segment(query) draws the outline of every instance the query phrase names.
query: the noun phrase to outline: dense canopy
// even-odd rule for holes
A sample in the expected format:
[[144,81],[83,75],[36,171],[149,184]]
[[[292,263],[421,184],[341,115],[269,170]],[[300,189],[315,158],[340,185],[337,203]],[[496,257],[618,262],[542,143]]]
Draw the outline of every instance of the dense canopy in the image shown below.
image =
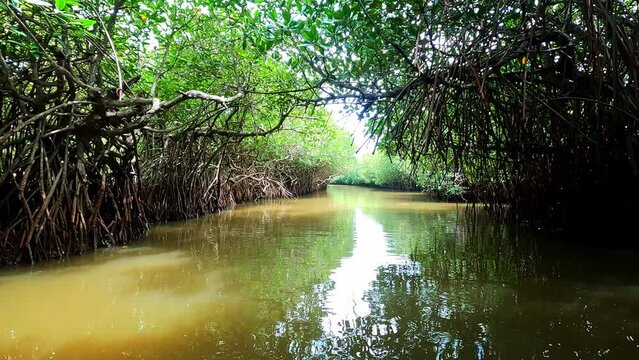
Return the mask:
[[322,10],[315,21],[319,34],[316,39],[303,33],[297,51],[325,84],[326,98],[345,99],[357,109],[386,152],[411,160],[418,167],[433,166],[464,177],[466,183],[480,199],[497,204],[510,204],[514,214],[556,223],[579,219],[586,203],[630,209],[638,198],[639,170],[637,155],[639,148],[639,2],[630,1],[371,1],[322,1]]
[[506,203],[514,214],[551,223],[568,223],[586,201],[627,209],[639,199],[639,88],[639,5],[635,0],[536,1],[290,0],[265,1],[225,0],[107,0],[0,0],[0,234],[2,262],[39,259],[122,243],[144,231],[150,222],[193,217],[248,199],[306,193],[318,189],[352,160],[349,139],[332,124],[322,105],[336,102],[359,114],[380,150],[391,158],[412,163],[413,173],[449,177],[457,189],[467,189],[467,198],[488,202],[497,211]]
[[223,2],[131,1],[28,1],[0,2],[0,157],[0,262],[34,261],[123,243],[145,232],[150,222],[183,219],[222,209],[235,203],[263,197],[292,196],[323,188],[333,173],[353,156],[348,135],[331,122],[326,110],[298,101],[286,92],[305,86],[304,79],[273,52],[254,40],[262,37],[250,33],[266,26],[254,18],[245,4]]

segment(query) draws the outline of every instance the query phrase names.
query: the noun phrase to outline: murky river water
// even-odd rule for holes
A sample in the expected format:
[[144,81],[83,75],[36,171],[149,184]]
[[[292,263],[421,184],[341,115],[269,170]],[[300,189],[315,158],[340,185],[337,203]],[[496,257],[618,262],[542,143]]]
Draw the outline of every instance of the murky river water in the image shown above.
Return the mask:
[[502,227],[482,218],[471,224],[454,204],[425,203],[420,194],[385,192],[359,188],[334,186],[325,193],[295,200],[282,200],[239,206],[234,210],[188,222],[156,226],[146,238],[127,248],[110,249],[52,264],[0,272],[0,353],[7,359],[343,359],[351,358],[408,359],[639,359],[639,257],[636,253],[577,246]]

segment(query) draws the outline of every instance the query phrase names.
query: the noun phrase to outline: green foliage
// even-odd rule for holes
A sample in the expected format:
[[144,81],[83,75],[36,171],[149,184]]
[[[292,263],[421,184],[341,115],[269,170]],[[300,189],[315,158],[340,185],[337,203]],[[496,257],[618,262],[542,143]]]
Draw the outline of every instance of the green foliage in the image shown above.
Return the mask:
[[398,159],[391,159],[387,156],[378,152],[375,154],[365,155],[349,168],[347,172],[334,180],[336,184],[373,186],[377,187],[397,189],[413,189],[415,185],[408,171]]
[[342,172],[351,164],[355,163],[354,150],[348,132],[337,126],[330,118],[328,112],[319,108],[311,117],[298,117],[292,116],[282,130],[268,137],[248,139],[247,145],[253,147],[259,155],[258,163],[264,164],[273,160],[283,162],[282,166],[289,166],[300,172],[314,172],[320,174],[327,180],[333,175]]
[[463,199],[464,196],[468,189],[463,183],[460,174],[443,171],[423,171],[416,174],[415,183],[419,189],[438,198],[447,199]]
[[[231,2],[225,6],[216,6],[211,2],[202,2],[193,6],[171,5],[161,2],[154,6],[145,2],[144,11],[139,12],[146,20],[144,29],[148,32],[149,25],[168,25],[169,30],[151,31],[159,43],[152,51],[140,54],[140,63],[144,64],[143,81],[139,86],[148,89],[156,82],[155,95],[161,98],[168,98],[183,89],[197,89],[210,93],[232,93],[240,89],[249,89],[249,94],[238,102],[237,112],[229,111],[230,115],[211,118],[210,113],[199,104],[182,104],[169,114],[155,119],[157,127],[178,129],[186,134],[204,116],[210,124],[247,132],[274,128],[284,112],[292,111],[279,131],[265,137],[242,138],[243,148],[255,153],[257,164],[265,165],[271,162],[299,171],[315,172],[328,179],[331,175],[342,171],[343,166],[353,159],[353,150],[347,135],[333,123],[324,108],[312,106],[295,108],[295,100],[286,95],[274,95],[269,93],[304,87],[305,83],[296,69],[280,59],[284,49],[277,47],[283,33],[274,26],[276,21],[292,22],[289,12],[277,10],[264,2],[257,2],[253,5]],[[171,21],[165,21],[167,12]]]
[[[0,244],[0,262],[31,261],[85,251],[89,248],[121,244],[143,232],[151,221],[189,218],[255,198],[296,195],[320,190],[353,151],[346,136],[337,130],[317,104],[303,100],[314,92],[298,63],[285,61],[282,46],[284,31],[274,24],[282,19],[291,24],[299,17],[279,11],[274,5],[241,1],[87,0],[1,0],[0,7],[0,192],[4,194],[0,207]],[[310,30],[311,39],[318,39],[319,32]],[[284,130],[280,138],[273,135]]]
[[323,98],[344,101],[364,119],[370,132],[380,137],[379,148],[417,164],[434,162],[442,169],[455,169],[482,200],[495,204],[507,203],[521,216],[549,222],[581,221],[586,197],[596,196],[601,208],[630,209],[639,198],[637,183],[639,171],[639,120],[636,115],[638,109],[639,5],[637,1],[500,1],[326,0],[317,5],[313,14],[301,7],[292,10],[291,19],[302,18],[299,29],[286,24],[279,27],[291,37],[292,57],[312,68],[315,81],[325,80]]
[[378,152],[375,154],[365,155],[347,169],[345,173],[334,179],[333,183],[337,184],[371,186],[383,188],[422,191],[434,197],[442,199],[461,199],[468,189],[462,183],[461,175],[439,170],[429,170],[423,165],[416,170],[408,161],[402,160],[397,157],[390,157],[382,152]]

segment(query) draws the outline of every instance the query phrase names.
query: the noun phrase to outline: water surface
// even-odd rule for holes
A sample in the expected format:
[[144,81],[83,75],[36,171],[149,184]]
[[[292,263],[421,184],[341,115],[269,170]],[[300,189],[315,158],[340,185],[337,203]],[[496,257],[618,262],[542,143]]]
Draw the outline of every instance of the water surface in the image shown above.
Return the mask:
[[7,270],[0,274],[0,353],[6,359],[507,359],[639,359],[639,278],[636,271],[639,257],[635,252],[606,250],[558,241],[525,230],[499,226],[480,213],[472,222],[464,206],[427,202],[421,194],[378,191],[364,188],[333,186],[327,192],[299,199],[269,201],[239,206],[229,211],[188,222],[155,226],[146,238],[126,248],[108,249],[61,262]]

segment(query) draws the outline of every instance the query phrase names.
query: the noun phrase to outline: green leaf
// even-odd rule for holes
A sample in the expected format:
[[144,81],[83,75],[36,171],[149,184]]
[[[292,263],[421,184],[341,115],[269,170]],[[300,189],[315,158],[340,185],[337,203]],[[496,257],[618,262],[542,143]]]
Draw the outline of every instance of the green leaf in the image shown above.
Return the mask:
[[94,25],[96,22],[95,20],[87,19],[78,19],[73,21],[73,22],[82,26],[86,29],[87,29]]
[[67,5],[67,1],[65,0],[56,0],[55,3],[57,9],[61,11],[65,9]]
[[305,40],[306,40],[310,43],[314,42],[313,41],[312,32],[308,30],[303,30],[301,33]]
[[285,24],[286,24],[290,23],[291,19],[291,13],[287,10],[283,10],[282,14],[283,20],[284,18]]
[[53,6],[49,3],[45,1],[37,0],[25,0],[26,2],[31,4],[34,5],[46,7],[50,7]]

